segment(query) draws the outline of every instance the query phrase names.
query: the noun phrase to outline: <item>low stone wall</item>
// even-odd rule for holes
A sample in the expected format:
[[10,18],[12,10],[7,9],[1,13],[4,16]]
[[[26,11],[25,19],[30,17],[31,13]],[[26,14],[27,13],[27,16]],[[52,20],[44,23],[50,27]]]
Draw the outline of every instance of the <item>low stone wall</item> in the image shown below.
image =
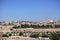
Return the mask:
[[0,40],[51,40],[48,38],[35,38],[23,37],[17,37],[15,38],[0,38]]

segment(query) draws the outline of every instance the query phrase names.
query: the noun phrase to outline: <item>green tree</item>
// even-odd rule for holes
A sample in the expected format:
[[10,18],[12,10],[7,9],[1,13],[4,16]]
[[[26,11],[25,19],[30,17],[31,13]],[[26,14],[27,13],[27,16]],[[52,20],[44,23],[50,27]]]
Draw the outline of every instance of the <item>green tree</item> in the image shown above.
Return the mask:
[[9,35],[10,36],[12,36],[11,32]]
[[16,25],[14,26],[12,27],[14,28],[19,28],[21,27]]
[[56,24],[55,27],[56,28],[60,28],[60,25]]
[[25,28],[26,27],[22,24],[21,23],[21,28]]
[[59,40],[59,36],[57,35],[58,34],[53,32],[49,34],[49,36],[50,40]]
[[48,34],[42,33],[43,34],[39,36],[41,37],[48,37]]
[[32,38],[39,38],[39,34],[35,33],[33,33],[29,36]]
[[22,36],[24,34],[21,32],[20,31],[19,36]]
[[8,37],[7,34],[3,34],[2,37]]

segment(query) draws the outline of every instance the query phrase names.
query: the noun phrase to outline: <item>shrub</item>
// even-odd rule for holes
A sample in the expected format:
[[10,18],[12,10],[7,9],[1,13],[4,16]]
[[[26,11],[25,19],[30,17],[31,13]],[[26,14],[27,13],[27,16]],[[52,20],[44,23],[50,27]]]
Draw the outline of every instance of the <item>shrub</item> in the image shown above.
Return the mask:
[[20,31],[19,36],[22,36],[24,34],[21,32]]
[[39,34],[35,33],[36,34],[31,34],[30,37],[34,38],[38,38],[39,36]]

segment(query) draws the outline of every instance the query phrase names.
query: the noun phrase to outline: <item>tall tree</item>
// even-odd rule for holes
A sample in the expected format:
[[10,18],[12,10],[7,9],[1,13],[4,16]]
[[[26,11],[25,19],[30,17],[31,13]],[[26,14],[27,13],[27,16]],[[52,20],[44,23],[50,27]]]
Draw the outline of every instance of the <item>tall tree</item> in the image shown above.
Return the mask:
[[52,32],[52,34],[51,32],[49,36],[50,40],[59,40],[59,35],[58,37],[57,33]]

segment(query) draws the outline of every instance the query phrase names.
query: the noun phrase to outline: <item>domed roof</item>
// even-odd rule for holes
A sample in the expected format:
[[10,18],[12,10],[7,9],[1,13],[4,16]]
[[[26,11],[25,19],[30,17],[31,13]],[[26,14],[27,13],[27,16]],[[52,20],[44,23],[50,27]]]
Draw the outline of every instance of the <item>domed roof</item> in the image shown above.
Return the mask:
[[49,20],[50,23],[54,22],[54,20]]

